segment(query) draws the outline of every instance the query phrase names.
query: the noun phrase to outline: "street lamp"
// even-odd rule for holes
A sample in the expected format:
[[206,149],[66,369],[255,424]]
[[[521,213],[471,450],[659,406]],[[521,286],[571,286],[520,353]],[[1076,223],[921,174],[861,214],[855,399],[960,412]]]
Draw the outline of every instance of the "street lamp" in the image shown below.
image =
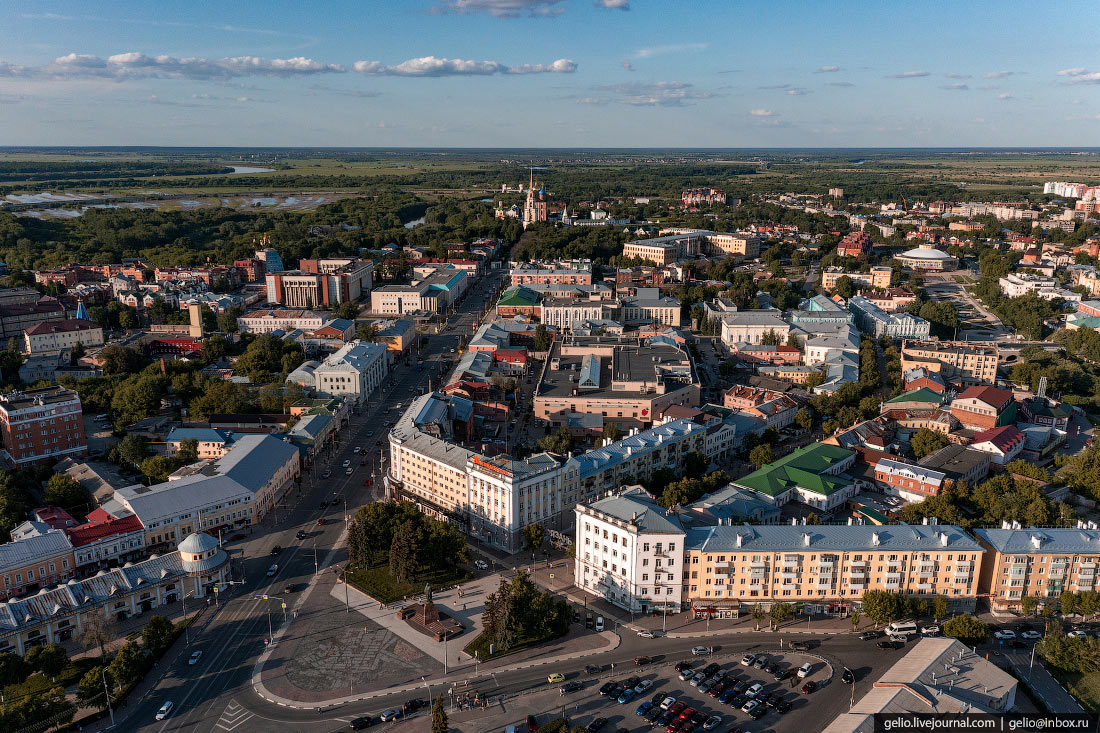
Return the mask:
[[189,645],[189,626],[186,609],[186,598],[194,594],[194,590],[182,596],[181,601],[183,609],[185,628],[185,645]]
[[112,728],[115,724],[115,721],[111,704],[110,692],[109,691],[105,675],[105,671],[106,667],[101,667],[101,676],[103,680],[107,705],[109,711]]

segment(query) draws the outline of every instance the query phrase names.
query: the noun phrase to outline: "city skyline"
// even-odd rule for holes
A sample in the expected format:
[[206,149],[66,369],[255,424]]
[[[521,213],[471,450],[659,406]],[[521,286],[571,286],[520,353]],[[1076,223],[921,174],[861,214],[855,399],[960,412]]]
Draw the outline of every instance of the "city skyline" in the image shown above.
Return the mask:
[[1088,25],[1100,12],[1085,2],[1046,7],[1020,4],[993,15],[985,8],[934,3],[906,10],[867,4],[843,15],[811,3],[783,3],[763,9],[638,0],[417,0],[408,3],[334,4],[322,16],[303,9],[245,4],[213,11],[182,6],[155,9],[134,3],[87,3],[76,9],[58,3],[32,3],[7,13],[0,34],[0,125],[7,145],[133,145],[445,147],[662,147],[667,148],[1069,146],[1090,145],[1100,127],[1100,58],[1087,37],[1066,32],[1067,23]]

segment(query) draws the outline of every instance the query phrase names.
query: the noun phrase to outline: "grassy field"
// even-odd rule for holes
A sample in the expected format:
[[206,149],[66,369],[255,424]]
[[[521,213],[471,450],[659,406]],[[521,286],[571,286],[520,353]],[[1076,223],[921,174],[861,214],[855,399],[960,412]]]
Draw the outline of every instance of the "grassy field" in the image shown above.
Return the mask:
[[408,583],[400,582],[389,573],[388,559],[368,569],[358,569],[345,574],[348,581],[359,590],[384,603],[389,603],[411,596],[416,596],[422,593],[427,582],[434,589],[452,586],[470,579],[470,575],[459,567],[435,571],[421,571],[415,581]]
[[1048,669],[1057,680],[1080,702],[1087,712],[1094,716],[1100,713],[1100,673],[1091,673],[1083,674],[1064,670],[1048,665]]
[[498,650],[493,654],[489,654],[490,642],[485,635],[481,634],[472,641],[464,648],[464,652],[471,656],[475,656],[482,662],[504,656],[551,640],[558,637],[548,634],[535,638],[519,637],[507,651]]

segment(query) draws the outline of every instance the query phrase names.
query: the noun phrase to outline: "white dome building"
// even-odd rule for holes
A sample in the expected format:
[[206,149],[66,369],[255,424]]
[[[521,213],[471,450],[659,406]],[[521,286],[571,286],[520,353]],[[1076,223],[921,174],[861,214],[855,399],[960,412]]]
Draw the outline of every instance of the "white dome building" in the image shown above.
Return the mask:
[[958,259],[928,243],[922,243],[917,248],[909,250],[896,256],[897,260],[905,267],[916,270],[945,271],[955,270],[958,265]]

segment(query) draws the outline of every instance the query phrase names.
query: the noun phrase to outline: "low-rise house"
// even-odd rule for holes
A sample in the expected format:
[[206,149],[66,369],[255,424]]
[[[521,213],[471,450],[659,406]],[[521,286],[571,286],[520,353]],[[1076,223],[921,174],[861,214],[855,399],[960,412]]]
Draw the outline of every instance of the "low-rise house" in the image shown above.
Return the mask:
[[984,479],[988,476],[992,455],[982,451],[974,450],[955,444],[950,444],[926,456],[918,462],[920,466],[937,471],[943,474],[946,481],[952,483],[962,481],[973,484]]
[[973,438],[968,447],[972,450],[982,451],[990,454],[992,464],[1003,467],[1021,454],[1025,446],[1026,440],[1024,435],[1014,425],[1006,425],[977,433]]

